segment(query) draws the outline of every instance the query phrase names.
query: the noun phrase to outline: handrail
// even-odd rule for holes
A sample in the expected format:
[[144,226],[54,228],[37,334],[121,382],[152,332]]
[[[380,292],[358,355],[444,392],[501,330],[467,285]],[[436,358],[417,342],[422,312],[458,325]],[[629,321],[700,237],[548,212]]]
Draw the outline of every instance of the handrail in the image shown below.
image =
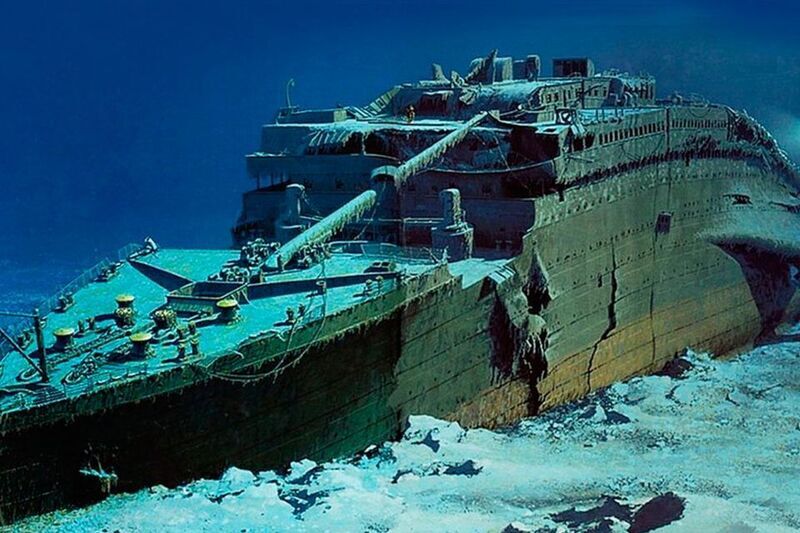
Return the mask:
[[[34,307],[41,310],[44,316],[54,310],[60,297],[76,292],[84,287],[97,278],[101,271],[112,263],[111,258],[105,257],[92,267],[82,273],[63,287],[52,296],[47,298]],[[122,261],[126,259],[132,254],[144,248],[141,244],[129,243],[116,251],[111,257],[116,257],[116,261]],[[22,319],[3,328],[8,335],[15,338],[29,327],[28,321]],[[0,338],[0,363],[10,351],[17,351],[5,338]]]

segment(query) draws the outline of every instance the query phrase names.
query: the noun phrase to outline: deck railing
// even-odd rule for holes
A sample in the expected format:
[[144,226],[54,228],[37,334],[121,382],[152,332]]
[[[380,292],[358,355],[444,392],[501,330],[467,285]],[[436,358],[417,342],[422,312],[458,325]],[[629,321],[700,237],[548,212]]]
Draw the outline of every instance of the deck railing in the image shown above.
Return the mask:
[[[143,245],[131,243],[116,251],[116,253],[102,259],[92,267],[81,274],[57,292],[34,307],[38,308],[43,317],[56,309],[59,298],[68,294],[73,294],[98,278],[103,269],[118,261],[123,261],[134,253],[143,249]],[[2,328],[14,339],[26,329],[31,328],[32,324],[29,319],[22,319]],[[4,339],[0,338],[0,361],[2,361],[9,352],[13,351],[13,347]]]

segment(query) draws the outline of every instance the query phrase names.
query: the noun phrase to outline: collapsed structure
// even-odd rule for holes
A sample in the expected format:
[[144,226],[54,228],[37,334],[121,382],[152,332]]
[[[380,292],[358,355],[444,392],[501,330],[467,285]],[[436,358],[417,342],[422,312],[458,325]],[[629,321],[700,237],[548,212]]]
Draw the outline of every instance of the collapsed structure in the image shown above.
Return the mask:
[[722,354],[770,337],[798,309],[800,183],[796,169],[765,130],[745,114],[721,105],[679,98],[656,99],[655,79],[612,71],[597,73],[590,59],[554,60],[553,77],[543,77],[538,56],[515,60],[492,54],[475,60],[464,77],[434,64],[432,79],[394,87],[366,106],[304,111],[288,103],[263,130],[259,150],[246,158],[255,187],[244,195],[241,215],[232,231],[237,250],[160,250],[152,240],[90,271],[34,313],[34,329],[25,324],[6,334],[0,388],[0,520],[9,521],[106,494],[218,474],[227,465],[264,470],[304,457],[320,460],[353,453],[399,434],[409,414],[430,414],[472,427],[504,425],[628,377],[657,371],[689,345]]

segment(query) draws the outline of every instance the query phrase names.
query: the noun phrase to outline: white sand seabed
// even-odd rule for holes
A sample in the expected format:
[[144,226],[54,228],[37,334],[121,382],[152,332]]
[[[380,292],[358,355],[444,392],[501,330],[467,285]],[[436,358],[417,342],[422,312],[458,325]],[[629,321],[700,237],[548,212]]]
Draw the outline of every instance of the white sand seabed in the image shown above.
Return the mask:
[[[712,360],[707,355],[688,353],[694,367],[681,379],[655,375],[617,384],[576,404],[562,407],[503,431],[469,430],[429,417],[413,417],[403,440],[381,446],[361,459],[317,465],[309,460],[295,463],[287,476],[230,469],[220,480],[202,480],[174,490],[156,488],[114,497],[86,509],[55,513],[23,522],[16,531],[217,531],[500,531],[511,523],[517,530],[580,531],[598,524],[570,525],[558,519],[558,513],[572,508],[591,509],[607,495],[633,506],[670,491],[685,499],[683,517],[658,531],[698,531],[740,533],[755,531],[800,531],[800,342],[786,342],[758,348],[731,360]],[[627,522],[611,516],[605,524],[608,531],[628,531]]]

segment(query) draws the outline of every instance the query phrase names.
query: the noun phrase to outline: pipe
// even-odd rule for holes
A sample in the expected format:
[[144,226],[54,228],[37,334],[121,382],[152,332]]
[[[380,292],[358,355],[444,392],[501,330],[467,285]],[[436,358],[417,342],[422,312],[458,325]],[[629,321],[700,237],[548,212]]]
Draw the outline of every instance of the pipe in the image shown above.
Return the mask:
[[316,244],[321,244],[329,240],[334,236],[348,223],[361,217],[363,213],[375,205],[377,197],[375,190],[366,190],[303,232],[286,243],[267,259],[267,269],[278,270],[288,264],[291,260],[303,247]]
[[483,120],[489,113],[485,111],[478,114],[451,132],[398,167],[386,166],[379,167],[372,171],[371,177],[373,181],[393,181],[397,188],[403,185],[407,179],[420,172],[433,161],[439,158],[449,149],[464,139],[471,129]]

